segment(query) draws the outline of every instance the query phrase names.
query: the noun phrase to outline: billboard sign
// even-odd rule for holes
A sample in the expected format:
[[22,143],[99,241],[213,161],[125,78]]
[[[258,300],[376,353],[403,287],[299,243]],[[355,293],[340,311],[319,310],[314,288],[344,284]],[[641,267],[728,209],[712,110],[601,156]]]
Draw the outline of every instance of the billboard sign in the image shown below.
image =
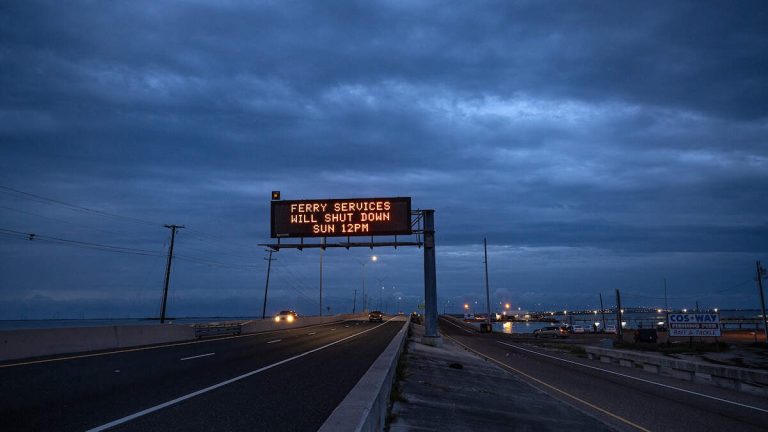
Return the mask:
[[695,313],[691,314],[685,313],[668,313],[669,336],[714,336],[718,337],[721,336],[720,325],[720,316],[716,313]]
[[336,237],[357,236],[412,235],[411,218],[411,197],[393,197],[391,198],[367,198],[308,200],[287,200],[271,202],[271,238],[298,237]]

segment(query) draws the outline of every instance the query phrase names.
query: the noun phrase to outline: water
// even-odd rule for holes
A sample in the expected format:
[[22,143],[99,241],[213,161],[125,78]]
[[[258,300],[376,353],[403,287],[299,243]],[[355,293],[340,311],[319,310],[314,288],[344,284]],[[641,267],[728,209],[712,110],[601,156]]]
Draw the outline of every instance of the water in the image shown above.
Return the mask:
[[[555,323],[541,322],[523,322],[519,321],[517,322],[508,321],[504,322],[496,322],[492,323],[494,333],[495,332],[513,334],[520,334],[531,333],[535,330],[548,326],[555,325]],[[472,322],[470,324],[480,329],[480,322]]]
[[[597,314],[561,314],[555,313],[547,317],[557,321],[556,323],[544,322],[527,322],[523,321],[493,322],[493,331],[510,334],[519,334],[532,333],[534,330],[548,326],[560,324],[566,324],[584,327],[586,332],[591,332],[596,327],[601,330],[604,326],[617,326],[616,313],[605,313],[605,321],[603,325],[603,315],[598,312]],[[763,329],[760,310],[724,310],[719,312],[721,320],[728,319],[734,319],[755,320],[756,324],[746,323],[741,325],[733,323],[721,323],[723,329],[731,330],[740,329],[746,330]],[[625,312],[622,316],[625,328],[653,328],[666,322],[666,314],[655,312]],[[480,322],[470,323],[479,328]]]
[[[158,324],[160,320],[154,319],[118,318],[116,319],[61,319],[39,320],[0,320],[0,330],[38,329],[49,328],[67,328],[90,327],[115,326],[136,325],[151,325]],[[261,318],[245,317],[185,317],[187,318],[171,319],[166,321],[167,323],[182,324],[190,324],[231,321],[245,321]]]

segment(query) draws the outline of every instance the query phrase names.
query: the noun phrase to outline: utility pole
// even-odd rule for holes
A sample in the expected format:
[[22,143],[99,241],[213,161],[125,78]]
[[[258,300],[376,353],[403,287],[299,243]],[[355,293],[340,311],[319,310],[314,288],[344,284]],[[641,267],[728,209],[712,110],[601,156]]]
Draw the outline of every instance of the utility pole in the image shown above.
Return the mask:
[[185,227],[181,225],[170,224],[172,225],[163,225],[167,228],[171,229],[171,240],[169,250],[165,275],[164,286],[164,290],[161,309],[160,323],[163,324],[165,321],[167,301],[167,297],[169,285],[172,262],[173,252],[174,246],[175,236],[177,229],[181,229]]
[[669,311],[668,305],[667,288],[667,281],[665,277],[664,279],[664,289],[665,307],[665,312],[668,313]]
[[605,310],[603,304],[603,302],[602,293],[599,293],[600,303],[601,312],[602,318],[602,326],[603,326],[602,330],[605,331],[606,324],[605,319]]
[[356,309],[356,294],[357,290],[355,288],[354,290],[353,301],[353,305],[352,314],[354,314]]
[[623,334],[622,321],[621,304],[620,293],[618,289],[616,289],[617,317],[617,337],[619,342],[623,342]]
[[262,319],[265,319],[266,315],[267,295],[268,295],[269,281],[271,269],[271,262],[277,258],[272,258],[273,249],[266,251],[269,253],[269,257],[263,259],[268,260],[268,268],[266,280],[264,299],[263,306],[262,315]]
[[766,316],[765,304],[763,287],[762,280],[766,273],[766,269],[761,265],[760,261],[756,261],[756,277],[757,285],[759,290],[761,302],[761,307],[763,319],[766,344],[768,344],[768,319]]
[[487,321],[489,332],[491,328],[490,301],[489,288],[488,269],[487,246],[487,242],[485,237],[484,240],[484,255],[485,277],[486,298],[487,314]]
[[323,279],[323,250],[321,247],[320,252],[320,265],[319,296],[319,316],[323,315],[322,295]]

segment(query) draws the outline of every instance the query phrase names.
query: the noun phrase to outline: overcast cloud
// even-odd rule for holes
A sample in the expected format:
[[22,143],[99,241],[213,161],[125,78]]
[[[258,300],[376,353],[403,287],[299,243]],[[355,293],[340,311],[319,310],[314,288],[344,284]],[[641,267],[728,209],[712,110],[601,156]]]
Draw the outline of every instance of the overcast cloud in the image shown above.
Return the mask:
[[[415,207],[436,209],[439,299],[452,305],[483,299],[482,238],[488,236],[493,302],[508,301],[525,309],[595,307],[597,294],[622,289],[629,305],[660,305],[665,277],[675,306],[755,307],[758,299],[752,279],[755,259],[768,261],[768,8],[764,2],[440,2],[418,1],[364,2],[51,2],[19,1],[0,5],[0,185],[73,204],[153,223],[92,214],[0,189],[0,228],[73,240],[155,251],[160,257],[113,253],[0,235],[0,317],[152,316],[158,312],[169,232],[163,223],[186,224],[177,237],[176,253],[192,259],[175,261],[169,310],[172,315],[252,315],[260,312],[266,272],[262,243],[269,241],[269,191],[281,189],[284,199],[411,195]],[[382,303],[413,308],[422,296],[421,251],[405,249],[349,250],[326,251],[324,289],[332,312],[348,311],[362,282],[362,263],[374,252],[382,259],[366,266],[367,286],[385,285]],[[275,255],[268,312],[290,307],[311,315],[317,312],[319,252],[284,250]]]

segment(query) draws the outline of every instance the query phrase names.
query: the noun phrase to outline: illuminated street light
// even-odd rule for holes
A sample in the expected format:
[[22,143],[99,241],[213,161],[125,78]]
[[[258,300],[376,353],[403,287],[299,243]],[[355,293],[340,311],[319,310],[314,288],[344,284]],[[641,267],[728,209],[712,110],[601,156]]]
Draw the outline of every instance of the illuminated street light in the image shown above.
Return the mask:
[[510,309],[510,304],[508,303],[505,304],[505,309],[508,309],[506,310]]
[[464,309],[469,309],[469,304],[464,304]]
[[657,309],[657,313],[661,313],[662,311],[662,309]]
[[714,308],[714,312],[717,313],[718,312],[718,308]]
[[681,310],[685,313],[687,313],[687,309],[685,309]]

